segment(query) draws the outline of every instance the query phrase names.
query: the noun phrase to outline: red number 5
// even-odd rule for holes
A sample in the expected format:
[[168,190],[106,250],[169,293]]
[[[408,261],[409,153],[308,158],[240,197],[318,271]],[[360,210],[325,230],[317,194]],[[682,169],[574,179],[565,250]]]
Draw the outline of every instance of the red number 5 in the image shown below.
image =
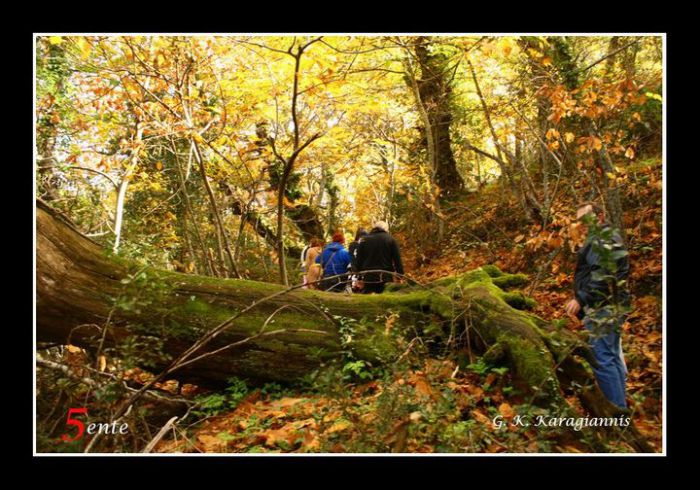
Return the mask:
[[72,414],[83,414],[87,415],[87,408],[70,408],[68,412],[66,424],[69,425],[73,425],[77,426],[78,430],[77,434],[74,438],[70,438],[67,433],[62,435],[62,440],[66,442],[70,442],[78,440],[82,437],[85,428],[82,421],[71,418]]

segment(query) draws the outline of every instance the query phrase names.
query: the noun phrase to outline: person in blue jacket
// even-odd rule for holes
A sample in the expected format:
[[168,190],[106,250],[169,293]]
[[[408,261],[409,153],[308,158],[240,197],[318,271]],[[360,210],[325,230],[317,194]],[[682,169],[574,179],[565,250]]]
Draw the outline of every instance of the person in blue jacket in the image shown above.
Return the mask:
[[[621,340],[621,330],[630,306],[630,295],[626,284],[629,273],[629,259],[620,232],[605,222],[603,209],[595,203],[584,203],[578,207],[576,218],[583,221],[586,216],[593,216],[598,225],[599,231],[596,236],[589,233],[583,245],[578,251],[574,279],[574,298],[569,301],[565,307],[566,313],[582,320],[584,327],[590,332],[589,341],[598,365],[593,368],[599,387],[609,401],[621,408],[626,408],[626,379],[627,371],[622,351]],[[604,248],[611,250],[609,263],[601,259],[600,251]],[[613,281],[618,286],[613,288]]]
[[[345,290],[348,279],[348,267],[351,262],[351,256],[344,246],[345,238],[341,232],[335,232],[332,237],[332,242],[325,246],[322,253],[316,258],[316,262],[321,264],[324,278],[320,284],[320,289],[326,291],[337,292],[341,292]],[[342,274],[344,274],[340,277],[331,277]]]

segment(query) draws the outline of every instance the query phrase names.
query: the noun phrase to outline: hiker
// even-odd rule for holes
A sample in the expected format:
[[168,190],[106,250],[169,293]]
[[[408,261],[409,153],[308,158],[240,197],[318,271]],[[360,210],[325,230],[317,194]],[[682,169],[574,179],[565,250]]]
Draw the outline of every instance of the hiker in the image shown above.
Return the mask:
[[[375,222],[369,234],[361,239],[357,247],[356,258],[356,264],[358,272],[374,270],[381,270],[403,274],[404,271],[397,242],[388,232],[388,224],[381,220]],[[386,283],[394,281],[394,275],[387,273],[373,273],[360,274],[360,284],[363,293],[383,293]]]
[[[586,240],[577,253],[577,262],[574,277],[574,297],[565,305],[565,310],[568,315],[582,319],[584,327],[590,332],[589,342],[598,365],[593,370],[600,388],[609,401],[621,408],[626,408],[625,389],[627,371],[622,351],[621,340],[621,329],[627,315],[630,299],[626,285],[614,288],[609,286],[614,280],[600,277],[602,275],[614,275],[618,284],[627,279],[629,272],[629,262],[620,233],[605,222],[604,210],[595,203],[583,203],[577,208],[576,220],[594,219],[597,224],[598,232],[594,234],[592,229],[588,227]],[[604,248],[611,251],[607,259],[600,253]]]
[[320,282],[320,289],[333,292],[341,292],[345,290],[345,285],[347,281],[347,275],[339,277],[331,277],[343,274],[347,274],[347,269],[351,261],[350,255],[344,247],[345,238],[342,232],[337,231],[333,234],[331,243],[325,246],[321,254],[317,256],[316,261],[321,266],[324,279]]
[[357,247],[362,238],[368,235],[368,232],[363,228],[361,227],[356,230],[355,239],[348,245],[348,251],[351,256],[351,269],[353,272],[357,272],[357,262],[356,264]]
[[351,261],[349,269],[352,274],[350,277],[351,281],[351,291],[359,292],[359,277],[357,274],[357,247],[359,243],[368,233],[365,228],[359,227],[356,232],[354,241],[350,243],[348,247],[348,251],[351,257]]
[[307,289],[319,289],[319,285],[318,281],[321,279],[322,273],[321,265],[316,262],[316,258],[322,253],[323,245],[323,241],[319,238],[313,237],[310,242],[306,255],[304,267],[306,273],[304,276],[304,284]]

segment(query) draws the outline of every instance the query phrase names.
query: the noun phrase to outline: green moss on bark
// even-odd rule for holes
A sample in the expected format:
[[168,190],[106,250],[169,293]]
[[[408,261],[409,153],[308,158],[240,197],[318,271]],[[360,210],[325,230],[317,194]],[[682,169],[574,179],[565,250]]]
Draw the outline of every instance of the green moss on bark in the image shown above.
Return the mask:
[[493,278],[493,283],[499,287],[503,289],[525,285],[528,281],[528,276],[519,272],[518,274],[504,274],[500,276]]
[[499,343],[504,345],[515,371],[520,379],[524,381],[531,392],[540,400],[549,401],[559,400],[561,395],[557,378],[553,368],[554,362],[551,354],[542,341],[535,341],[516,336],[508,336],[504,335],[499,338]]
[[536,305],[536,301],[533,299],[524,295],[521,291],[515,291],[511,292],[504,292],[500,294],[506,303],[508,303],[512,307],[519,310],[528,310],[534,308]]
[[498,267],[492,264],[488,264],[483,266],[482,265],[482,269],[487,272],[487,273],[490,277],[495,278],[501,276],[503,273]]

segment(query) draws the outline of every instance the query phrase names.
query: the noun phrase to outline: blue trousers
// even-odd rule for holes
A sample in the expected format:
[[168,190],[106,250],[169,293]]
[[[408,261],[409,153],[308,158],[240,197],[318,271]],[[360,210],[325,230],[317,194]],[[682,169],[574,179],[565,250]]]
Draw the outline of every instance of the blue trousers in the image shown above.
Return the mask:
[[584,327],[590,332],[590,344],[598,364],[593,370],[600,388],[608,400],[619,407],[626,408],[625,392],[626,394],[626,377],[627,371],[622,354],[620,331],[625,318],[615,319],[611,312],[604,308],[595,311],[589,312],[583,320]]

